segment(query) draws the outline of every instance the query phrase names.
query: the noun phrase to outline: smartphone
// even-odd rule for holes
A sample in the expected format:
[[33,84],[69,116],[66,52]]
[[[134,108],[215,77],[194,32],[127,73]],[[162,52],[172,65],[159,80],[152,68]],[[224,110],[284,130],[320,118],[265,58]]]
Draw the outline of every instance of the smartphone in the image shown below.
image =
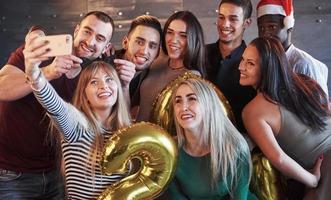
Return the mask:
[[45,46],[51,50],[44,55],[47,57],[52,57],[64,55],[70,55],[72,52],[73,45],[72,44],[72,36],[69,34],[64,34],[60,35],[51,35],[38,38],[36,39],[45,41],[46,39],[48,42],[49,43]]

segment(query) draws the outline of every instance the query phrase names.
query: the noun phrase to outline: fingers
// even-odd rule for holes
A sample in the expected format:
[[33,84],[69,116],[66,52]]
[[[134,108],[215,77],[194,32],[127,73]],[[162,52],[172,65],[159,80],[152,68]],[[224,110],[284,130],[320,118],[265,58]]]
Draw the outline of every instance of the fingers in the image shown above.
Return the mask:
[[[41,36],[36,36],[38,35],[27,38],[25,45],[30,46],[31,46],[32,43],[36,43],[36,41],[36,39],[40,37]],[[40,40],[38,41],[37,42],[43,43],[41,42],[46,42],[41,40]]]
[[68,55],[64,56],[56,56],[51,65],[49,65],[49,77],[56,78],[57,78],[62,75],[67,73],[73,68],[79,68],[82,61],[81,59],[75,56],[71,55]]
[[46,45],[50,42],[46,40],[41,39],[43,38],[39,36],[35,36],[33,37],[28,39],[25,45],[25,50],[31,52],[36,52],[36,55],[40,56],[38,55],[46,53],[51,49],[46,48]]
[[49,43],[49,42],[45,40],[41,40],[37,39],[40,37],[36,36],[28,40],[26,44],[25,43],[25,48],[23,52],[26,59],[27,58],[36,58],[41,57],[49,51],[51,50],[45,46]]
[[114,62],[116,65],[116,70],[118,74],[120,79],[121,79],[123,86],[127,86],[130,82],[134,76],[136,71],[135,68],[135,64],[126,60],[119,59],[115,59]]
[[107,57],[109,57],[111,54],[111,49],[106,51],[105,51],[104,55]]
[[320,169],[321,165],[323,161],[324,157],[322,154],[317,160],[315,164],[315,168]]
[[122,73],[118,73],[120,79],[123,83],[125,85],[131,82],[131,81],[133,77],[131,74],[129,74],[121,72]]
[[60,56],[56,57],[56,59],[61,68],[61,65],[64,67],[62,68],[71,69],[72,66],[82,63],[82,60],[79,58],[73,55],[68,55],[64,56]]
[[43,46],[41,46],[41,47],[34,50],[27,49],[23,51],[24,57],[27,59],[36,59],[40,61],[43,60],[45,60],[50,59],[46,56],[44,56],[46,53],[50,51],[51,50],[47,48],[43,48]]
[[[115,55],[115,48],[111,48],[110,51],[111,51],[111,55]],[[110,55],[109,54],[109,56],[110,56]]]
[[79,68],[81,67],[80,63],[78,63],[74,62],[72,66],[70,67],[72,68],[76,68],[74,69]]
[[136,72],[135,68],[135,64],[129,61],[120,59],[115,59],[114,62],[116,65],[116,70],[119,72],[117,73],[122,72],[119,74],[134,76],[135,72]]
[[124,65],[128,66],[133,67],[135,68],[135,64],[129,61],[122,59],[114,59],[114,63],[120,65]]
[[46,46],[48,43],[48,41],[46,41],[38,40],[39,37],[37,36],[33,36],[35,37],[28,38],[27,42],[23,51],[25,66],[26,70],[25,68],[26,73],[29,73],[36,70],[39,66],[41,62],[49,59],[48,57],[44,56],[49,50]]
[[323,159],[323,155],[321,155],[316,161],[314,167],[311,172],[312,172],[316,179],[316,181],[314,185],[313,183],[313,187],[316,187],[317,186],[320,179],[321,173],[321,171],[320,171]]
[[75,63],[77,63],[81,64],[83,62],[82,59],[73,55],[69,55],[69,58]]

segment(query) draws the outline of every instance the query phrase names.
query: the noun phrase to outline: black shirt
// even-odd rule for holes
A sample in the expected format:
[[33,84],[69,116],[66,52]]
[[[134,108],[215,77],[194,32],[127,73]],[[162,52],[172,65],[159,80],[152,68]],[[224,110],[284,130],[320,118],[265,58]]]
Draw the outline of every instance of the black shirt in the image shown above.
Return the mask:
[[219,41],[216,42],[217,43],[209,44],[206,47],[209,64],[207,67],[207,78],[219,88],[229,102],[236,121],[236,126],[241,133],[246,133],[242,120],[241,113],[245,105],[255,97],[256,93],[252,87],[248,86],[241,86],[239,83],[240,76],[239,65],[244,51],[246,47],[245,41],[242,41],[241,45],[232,51],[230,55],[223,59],[219,48]]

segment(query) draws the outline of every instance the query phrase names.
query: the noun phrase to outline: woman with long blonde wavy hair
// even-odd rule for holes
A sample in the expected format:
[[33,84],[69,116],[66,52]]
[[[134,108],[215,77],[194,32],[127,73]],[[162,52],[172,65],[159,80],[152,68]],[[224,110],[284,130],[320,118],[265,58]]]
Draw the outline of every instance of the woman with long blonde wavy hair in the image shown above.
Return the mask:
[[181,82],[175,92],[172,100],[173,106],[174,119],[176,127],[179,150],[178,166],[174,180],[170,186],[169,190],[170,199],[219,199],[228,198],[241,200],[246,199],[255,199],[255,197],[248,191],[251,171],[251,163],[248,145],[243,137],[238,131],[227,117],[222,109],[220,100],[212,86],[207,82],[200,79],[191,78]]

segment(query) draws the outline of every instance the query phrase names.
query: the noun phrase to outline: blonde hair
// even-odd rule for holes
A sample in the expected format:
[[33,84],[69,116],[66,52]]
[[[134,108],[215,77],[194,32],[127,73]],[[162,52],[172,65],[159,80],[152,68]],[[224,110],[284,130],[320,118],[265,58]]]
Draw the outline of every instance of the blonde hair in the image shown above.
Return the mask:
[[[224,113],[222,109],[220,100],[212,86],[206,81],[202,79],[191,78],[180,83],[178,87],[185,84],[185,85],[189,86],[196,95],[198,101],[204,114],[201,134],[199,135],[200,147],[210,149],[211,164],[210,162],[212,181],[212,188],[216,187],[219,180],[223,180],[231,196],[233,197],[233,189],[242,174],[238,170],[238,161],[242,160],[250,165],[249,167],[251,172],[250,154],[248,145],[243,136],[238,131]],[[185,136],[183,128],[179,124],[175,116],[174,119],[177,133],[178,141],[180,148],[185,142]],[[175,95],[173,95],[173,101],[173,105],[175,101]],[[172,94],[176,94],[176,90],[175,92]]]
[[[97,157],[102,153],[104,140],[102,134],[105,130],[103,128],[101,123],[97,119],[89,103],[86,95],[85,90],[89,82],[96,73],[100,70],[104,71],[114,79],[118,87],[118,95],[117,100],[113,107],[112,111],[107,120],[107,122],[111,128],[111,131],[113,131],[130,125],[130,118],[128,108],[125,101],[122,89],[121,84],[116,71],[113,66],[105,62],[101,61],[95,61],[83,70],[82,70],[75,93],[73,99],[73,104],[82,114],[80,118],[78,114],[76,118],[79,118],[82,125],[88,128],[91,133],[94,133],[94,140],[91,149],[89,153],[89,161],[91,161],[92,165],[91,167],[93,172],[95,171],[95,166],[98,162]],[[94,173],[91,175],[94,176]]]

